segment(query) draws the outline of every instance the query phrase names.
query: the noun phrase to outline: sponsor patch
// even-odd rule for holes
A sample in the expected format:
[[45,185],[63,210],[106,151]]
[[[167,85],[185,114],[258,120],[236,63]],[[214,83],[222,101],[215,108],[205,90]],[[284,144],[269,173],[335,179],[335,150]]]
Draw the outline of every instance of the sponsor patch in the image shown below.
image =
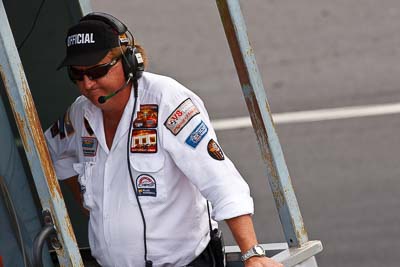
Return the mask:
[[98,140],[94,137],[81,137],[82,143],[83,155],[86,157],[95,157],[96,155],[98,144]]
[[60,133],[58,125],[58,121],[56,121],[52,126],[50,129],[51,134],[53,138],[59,134]]
[[66,113],[64,115],[64,120],[65,130],[67,134],[67,136],[68,136],[72,135],[75,131],[71,121],[70,119],[70,115],[69,112],[70,114],[69,108]]
[[206,124],[205,124],[202,120],[187,138],[185,142],[190,146],[194,148],[198,147],[197,146],[208,132],[208,128]]
[[224,160],[224,154],[220,146],[212,139],[208,142],[207,148],[208,154],[213,158],[220,161]]
[[131,153],[156,153],[157,151],[157,130],[155,129],[133,129],[132,133],[131,146]]
[[170,130],[172,134],[177,135],[194,116],[200,113],[196,106],[193,103],[190,98],[188,98],[180,104],[171,114],[164,123],[165,127],[169,130]]
[[135,128],[157,128],[158,116],[158,105],[154,104],[143,104],[145,105],[140,105],[140,109],[137,113],[137,116],[133,124],[134,129]]
[[84,125],[87,132],[91,137],[94,133],[94,132],[91,127],[87,119],[85,117],[84,120]]
[[61,140],[68,136],[72,135],[75,131],[71,121],[70,119],[69,108],[66,113],[62,116],[54,123],[50,129],[52,137],[54,138],[55,136],[60,135],[60,138]]
[[142,174],[138,176],[136,180],[136,186],[138,194],[138,196],[145,196],[156,197],[157,195],[156,180],[151,176],[147,174]]

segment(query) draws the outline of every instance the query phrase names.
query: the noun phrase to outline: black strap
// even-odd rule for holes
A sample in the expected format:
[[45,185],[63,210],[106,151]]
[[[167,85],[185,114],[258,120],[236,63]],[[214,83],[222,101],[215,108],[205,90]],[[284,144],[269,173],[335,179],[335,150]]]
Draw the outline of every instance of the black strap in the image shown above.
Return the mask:
[[210,234],[211,236],[212,229],[211,218],[210,213],[209,202],[210,201],[206,200],[207,205],[207,209],[208,213],[209,223]]

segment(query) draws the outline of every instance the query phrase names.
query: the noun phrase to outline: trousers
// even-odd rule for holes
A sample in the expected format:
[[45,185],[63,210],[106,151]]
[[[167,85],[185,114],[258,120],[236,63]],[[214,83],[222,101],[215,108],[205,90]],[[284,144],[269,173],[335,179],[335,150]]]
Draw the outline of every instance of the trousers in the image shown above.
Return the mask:
[[214,267],[215,265],[215,260],[212,249],[210,243],[209,243],[202,253],[194,260],[192,262],[185,266],[186,267]]

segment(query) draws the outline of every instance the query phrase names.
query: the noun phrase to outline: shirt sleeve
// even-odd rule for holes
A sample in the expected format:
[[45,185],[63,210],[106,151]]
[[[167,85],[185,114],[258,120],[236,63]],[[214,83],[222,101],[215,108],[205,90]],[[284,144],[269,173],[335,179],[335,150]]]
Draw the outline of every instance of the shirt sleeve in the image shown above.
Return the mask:
[[164,89],[169,93],[163,97],[162,104],[160,107],[160,118],[162,137],[162,144],[171,156],[178,167],[211,203],[213,207],[212,215],[213,219],[219,221],[235,217],[246,214],[253,214],[254,210],[253,201],[250,195],[249,187],[231,161],[223,151],[219,143],[204,105],[200,98],[177,82],[172,82]]
[[77,175],[76,171],[73,168],[73,163],[78,162],[78,157],[75,144],[76,142],[76,133],[75,128],[77,124],[75,118],[75,111],[73,107],[71,107],[55,122],[44,132],[50,154],[57,176],[59,180],[63,180]]

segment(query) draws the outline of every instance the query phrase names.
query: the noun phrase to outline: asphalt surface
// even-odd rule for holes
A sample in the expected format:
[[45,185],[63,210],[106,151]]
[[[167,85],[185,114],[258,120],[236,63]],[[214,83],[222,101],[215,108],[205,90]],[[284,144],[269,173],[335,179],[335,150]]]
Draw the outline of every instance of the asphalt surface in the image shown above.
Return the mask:
[[[273,113],[351,106],[400,102],[400,2],[393,0],[336,0],[332,1],[304,0],[255,0],[241,1],[250,39]],[[278,125],[277,130],[310,240],[322,240],[325,250],[316,258],[320,266],[361,266],[365,267],[388,266],[399,266],[400,208],[400,167],[398,153],[400,149],[400,114],[371,117]],[[133,32],[137,41],[146,48],[150,62],[150,71],[174,77],[203,98],[212,119],[221,119],[248,115],[215,1],[160,0],[147,1],[97,0],[92,2],[93,10],[111,13],[123,20]],[[253,130],[247,128],[218,131],[219,140],[225,152],[231,158],[250,185],[255,202],[256,212],[254,218],[259,239],[261,243],[283,242],[284,238]],[[223,226],[227,244],[235,243],[224,225]]]

